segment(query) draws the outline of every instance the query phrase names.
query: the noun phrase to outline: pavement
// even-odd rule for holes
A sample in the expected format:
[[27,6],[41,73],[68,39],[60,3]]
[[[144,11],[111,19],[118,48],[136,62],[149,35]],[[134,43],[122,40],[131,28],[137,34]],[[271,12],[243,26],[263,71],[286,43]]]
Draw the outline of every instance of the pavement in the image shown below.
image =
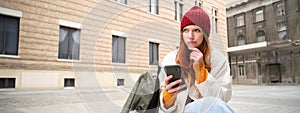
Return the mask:
[[129,88],[116,88],[114,89],[87,89],[83,90],[83,89],[78,90],[74,89],[60,90],[50,90],[18,91],[4,91],[0,92],[0,113],[119,113],[123,105],[126,100],[131,89]]
[[[0,113],[119,113],[128,96],[130,92],[131,88],[117,87],[119,88],[107,89],[82,89],[46,90],[20,90],[0,91]],[[227,104],[237,113],[268,113],[266,112],[275,113],[299,113],[300,109],[300,85],[232,85],[233,91],[232,99]]]
[[270,84],[272,85],[233,85],[232,87],[233,91],[232,98],[228,103],[236,113],[300,113],[300,86],[299,84],[293,85],[274,85]]

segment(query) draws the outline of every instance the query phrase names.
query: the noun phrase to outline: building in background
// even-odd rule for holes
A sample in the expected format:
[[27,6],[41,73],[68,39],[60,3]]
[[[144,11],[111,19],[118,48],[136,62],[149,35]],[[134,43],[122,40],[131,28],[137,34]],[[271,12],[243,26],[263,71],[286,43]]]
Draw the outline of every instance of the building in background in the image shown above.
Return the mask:
[[198,5],[208,12],[212,20],[212,30],[210,39],[215,47],[226,55],[227,43],[226,32],[225,1],[209,0],[77,0],[65,1],[17,0],[0,0],[0,89],[53,89],[76,88],[107,88],[120,86],[131,87],[142,73],[149,71],[156,75],[157,69],[159,64],[167,53],[175,49],[179,44],[179,29],[180,21],[184,13],[194,5]]
[[233,76],[233,83],[243,84],[272,83],[300,83],[300,0],[229,0],[227,3],[226,10],[228,37],[228,47],[227,51],[229,55],[231,67],[231,73]]

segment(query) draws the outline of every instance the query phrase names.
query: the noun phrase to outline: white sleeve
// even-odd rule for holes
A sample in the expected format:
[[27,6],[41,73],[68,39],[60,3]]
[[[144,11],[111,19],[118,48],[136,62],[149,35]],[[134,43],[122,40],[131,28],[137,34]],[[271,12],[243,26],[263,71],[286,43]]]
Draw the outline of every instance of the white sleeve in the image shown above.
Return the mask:
[[230,73],[230,69],[229,64],[226,58],[220,53],[213,52],[215,53],[214,56],[211,57],[212,66],[210,74],[209,72],[207,80],[199,84],[195,83],[195,87],[196,85],[197,87],[202,95],[202,96],[206,97],[207,96],[211,96],[219,98],[225,102],[228,102],[231,98],[232,93],[231,86]]
[[161,64],[161,68],[158,78],[159,76],[160,86],[161,90],[162,88],[160,95],[160,104],[161,102],[160,106],[161,110],[165,112],[166,113],[171,113],[175,111],[176,109],[176,101],[174,104],[174,106],[173,106],[168,109],[167,110],[164,106],[163,99],[163,91],[164,87],[165,83],[164,85],[164,81],[166,77],[166,76],[164,68],[164,66],[168,65],[172,65],[176,64],[175,60],[177,52],[176,50],[174,51],[173,51],[167,54],[164,58]]
[[164,66],[169,65],[174,65],[176,64],[175,60],[177,52],[177,50],[175,50],[169,53],[164,57],[160,66],[161,66],[161,69],[159,75],[158,75],[160,83],[161,88],[165,87],[164,86],[164,79],[166,78],[165,69],[164,71]]

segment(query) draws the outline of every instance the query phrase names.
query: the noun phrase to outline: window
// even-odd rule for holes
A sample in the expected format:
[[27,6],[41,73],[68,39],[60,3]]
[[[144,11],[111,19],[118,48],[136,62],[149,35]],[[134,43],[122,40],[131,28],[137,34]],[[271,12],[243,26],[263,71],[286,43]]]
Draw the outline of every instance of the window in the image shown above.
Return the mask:
[[238,46],[243,45],[247,44],[246,43],[245,37],[243,36],[239,36],[238,39]]
[[174,5],[175,17],[174,15],[175,18],[174,19],[178,21],[181,21],[183,14],[182,16],[183,2],[180,0],[181,1],[175,0]]
[[117,86],[124,86],[124,79],[117,79]]
[[148,0],[148,12],[154,13],[155,14],[159,14],[158,10],[159,6],[158,8],[159,4],[158,6],[158,0]]
[[255,14],[255,22],[259,22],[264,20],[264,16],[262,8],[261,10],[256,11]]
[[237,18],[237,27],[242,26],[244,26],[245,25],[244,20],[244,15],[241,15],[237,16],[236,20]]
[[217,33],[217,26],[218,16],[217,18],[218,14],[217,10],[218,9],[214,8],[212,10],[212,20],[213,32],[216,33]]
[[158,48],[159,44],[157,43],[149,42],[149,64],[152,65],[158,65],[159,58],[158,60],[159,52],[158,53],[159,49],[158,51],[159,46]]
[[278,31],[278,35],[279,39],[283,40],[287,39],[287,30],[286,21],[279,21],[281,22],[277,22],[276,25]]
[[286,40],[287,39],[286,34],[287,36],[287,32],[286,31],[282,31],[278,33],[279,39],[284,40]]
[[73,78],[65,78],[64,81],[64,87],[74,87],[75,85],[75,79]]
[[15,88],[15,78],[0,78],[0,88]]
[[238,66],[239,70],[239,76],[244,76],[245,72],[244,74],[244,65],[239,64]]
[[123,4],[127,4],[127,0],[115,0],[115,1]]
[[64,59],[79,60],[79,56],[80,42],[80,30],[78,29],[72,28],[61,26],[60,25],[59,40],[59,53],[58,58],[60,59]]
[[125,52],[126,48],[125,50],[126,44],[126,38],[122,37],[116,36],[113,35],[112,42],[112,62],[117,63],[125,63]]
[[19,35],[19,18],[2,15],[0,15],[0,54],[7,55],[18,55],[18,51]]
[[195,6],[197,6],[201,7],[203,2],[199,0],[195,0]]
[[281,16],[286,15],[285,11],[285,7],[283,2],[281,2],[277,4],[276,7],[276,12],[277,16]]
[[257,42],[261,42],[265,41],[265,32],[261,30],[256,33],[257,41]]

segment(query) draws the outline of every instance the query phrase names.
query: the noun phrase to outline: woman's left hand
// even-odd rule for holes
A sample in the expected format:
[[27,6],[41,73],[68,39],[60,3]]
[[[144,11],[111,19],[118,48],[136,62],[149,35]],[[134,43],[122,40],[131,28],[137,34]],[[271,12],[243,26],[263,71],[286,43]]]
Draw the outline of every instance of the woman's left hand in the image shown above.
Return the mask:
[[203,55],[201,51],[197,48],[191,48],[189,49],[193,52],[190,53],[190,59],[194,61],[194,63],[197,63],[202,59]]

